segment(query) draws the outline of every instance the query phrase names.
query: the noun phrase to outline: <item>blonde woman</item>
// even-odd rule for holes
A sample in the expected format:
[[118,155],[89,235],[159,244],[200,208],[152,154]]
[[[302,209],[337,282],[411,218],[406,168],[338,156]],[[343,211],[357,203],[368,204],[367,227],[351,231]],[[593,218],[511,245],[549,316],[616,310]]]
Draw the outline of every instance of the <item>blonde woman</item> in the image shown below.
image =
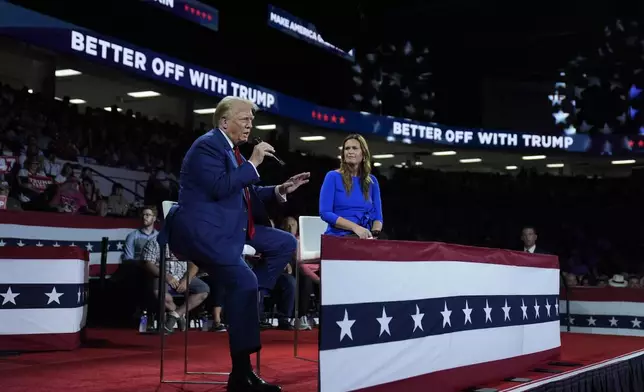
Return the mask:
[[321,188],[319,203],[320,218],[329,224],[325,235],[345,236],[350,235],[365,239],[379,236],[383,226],[383,219],[379,185],[375,177],[371,173],[371,157],[366,140],[361,135],[353,134],[345,138],[342,147],[341,164],[339,169],[327,173]]

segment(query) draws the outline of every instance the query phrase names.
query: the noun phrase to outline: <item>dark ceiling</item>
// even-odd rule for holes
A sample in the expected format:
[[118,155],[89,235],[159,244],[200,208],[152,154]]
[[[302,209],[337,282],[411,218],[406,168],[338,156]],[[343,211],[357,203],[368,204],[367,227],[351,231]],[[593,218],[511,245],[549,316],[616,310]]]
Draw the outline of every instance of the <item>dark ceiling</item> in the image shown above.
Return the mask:
[[376,42],[397,37],[428,44],[434,53],[434,66],[442,68],[454,68],[455,64],[466,62],[469,69],[476,68],[482,74],[524,79],[549,79],[557,69],[580,53],[595,49],[603,33],[603,27],[619,16],[632,18],[641,14],[641,5],[630,2],[555,1],[549,0],[533,2],[498,0],[487,1],[473,0],[399,0],[392,2],[371,2],[355,0],[342,1],[342,6],[321,2],[316,4],[290,0],[274,0],[273,4],[281,7],[298,16],[315,24],[325,38],[346,48],[359,47],[366,42]]

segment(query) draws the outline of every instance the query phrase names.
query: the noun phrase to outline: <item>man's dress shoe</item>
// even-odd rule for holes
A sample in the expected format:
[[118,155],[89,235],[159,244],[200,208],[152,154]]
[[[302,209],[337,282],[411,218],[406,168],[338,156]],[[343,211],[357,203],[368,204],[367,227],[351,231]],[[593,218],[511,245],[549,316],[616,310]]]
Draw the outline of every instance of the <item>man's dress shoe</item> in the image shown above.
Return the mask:
[[282,388],[279,386],[267,383],[263,380],[253,371],[241,374],[237,374],[231,373],[228,380],[227,389],[228,392],[281,392]]

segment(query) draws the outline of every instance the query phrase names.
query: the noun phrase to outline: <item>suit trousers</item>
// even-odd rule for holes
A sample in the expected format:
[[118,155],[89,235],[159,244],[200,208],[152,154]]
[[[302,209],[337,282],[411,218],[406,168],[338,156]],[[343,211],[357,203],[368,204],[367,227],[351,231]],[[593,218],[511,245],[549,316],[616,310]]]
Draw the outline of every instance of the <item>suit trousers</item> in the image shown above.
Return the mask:
[[230,265],[225,265],[213,260],[193,261],[214,278],[217,284],[223,286],[225,293],[224,307],[226,311],[226,319],[229,326],[228,331],[231,354],[256,352],[261,348],[260,337],[259,312],[258,289],[267,292],[273,289],[277,279],[292,257],[297,247],[297,241],[294,236],[286,232],[266,226],[255,226],[255,237],[247,243],[254,247],[258,253],[262,254],[262,261],[252,270],[241,256],[238,263]]

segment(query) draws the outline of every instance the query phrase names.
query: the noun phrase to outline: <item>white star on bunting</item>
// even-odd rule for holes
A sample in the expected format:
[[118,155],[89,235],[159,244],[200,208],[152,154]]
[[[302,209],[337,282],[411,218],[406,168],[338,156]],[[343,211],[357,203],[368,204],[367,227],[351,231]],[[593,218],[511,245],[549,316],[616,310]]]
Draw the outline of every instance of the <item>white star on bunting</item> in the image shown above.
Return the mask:
[[81,291],[80,286],[77,294],[77,303],[80,303],[81,301]]
[[558,301],[556,301],[554,307],[555,305],[556,312],[557,317],[559,314],[559,305]]
[[591,315],[591,317],[587,319],[588,325],[589,326],[596,326],[596,319],[594,319]]
[[92,252],[93,250],[93,245],[89,243],[86,245],[86,249],[88,252]]
[[465,308],[463,309],[462,310],[465,315],[465,320],[464,324],[465,326],[468,322],[468,320],[471,325],[472,323],[471,316],[472,310],[473,309],[469,308],[468,301],[466,300]]
[[527,305],[526,307],[523,298],[522,301],[522,306],[520,307],[523,313],[523,318],[524,320],[528,318],[527,311]]
[[353,341],[351,328],[355,322],[355,320],[349,320],[348,316],[348,312],[345,308],[344,317],[344,319],[336,322],[337,324],[341,329],[340,338],[340,342],[346,336],[348,336]]
[[533,306],[535,310],[535,318],[539,318],[540,316],[540,312],[539,314],[540,305],[539,307],[536,297],[535,299],[535,305]]
[[3,298],[2,306],[8,303],[10,303],[16,305],[15,298],[21,294],[19,293],[13,293],[10,286],[9,285],[7,292],[3,293],[5,294],[0,293],[0,294]]
[[504,312],[504,321],[506,320],[510,321],[510,315],[509,313],[511,309],[511,307],[509,307],[507,303],[507,299],[506,298],[504,307],[502,307],[502,309]]
[[613,327],[617,327],[618,320],[613,317],[608,321],[610,322],[610,326]]
[[380,332],[379,336],[381,336],[385,332],[391,336],[391,333],[389,328],[389,324],[392,319],[392,317],[388,317],[386,313],[385,307],[383,306],[382,312],[382,316],[376,320],[380,323]]
[[483,309],[485,313],[485,321],[487,324],[488,320],[491,322],[492,322],[491,315],[491,310],[493,309],[489,307],[488,301],[486,298],[486,305]]
[[119,242],[118,244],[117,242],[117,250],[121,251],[123,248],[123,244]]
[[549,303],[548,299],[546,299],[546,303],[544,307],[546,308],[547,313],[547,317],[550,317],[550,313],[551,305]]
[[440,312],[443,317],[443,327],[444,329],[446,325],[449,325],[451,328],[451,321],[450,319],[452,311],[447,308],[447,303],[445,302],[444,306],[444,310],[441,312]]
[[47,304],[49,305],[50,304],[53,302],[60,304],[60,297],[65,293],[59,293],[57,292],[55,287],[53,287],[52,291],[49,293],[45,293],[45,295],[49,297]]
[[414,321],[414,327],[412,332],[413,332],[418,328],[422,331],[423,331],[422,320],[424,316],[424,313],[420,313],[418,305],[416,305],[416,314],[412,315],[411,316]]
[[631,322],[633,326],[633,328],[641,328],[641,321],[636,318],[635,319],[631,321]]
[[56,241],[53,245],[53,247],[60,247],[60,244]]

